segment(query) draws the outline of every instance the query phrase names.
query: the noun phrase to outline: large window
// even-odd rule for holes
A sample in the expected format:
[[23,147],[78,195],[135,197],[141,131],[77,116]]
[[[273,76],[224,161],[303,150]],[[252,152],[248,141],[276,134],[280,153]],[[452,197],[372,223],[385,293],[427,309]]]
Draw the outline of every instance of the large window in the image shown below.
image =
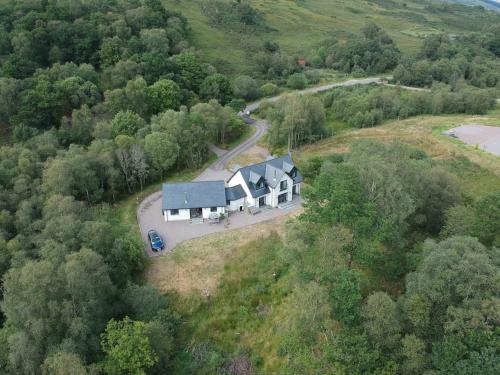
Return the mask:
[[281,181],[280,186],[280,191],[288,190],[287,189],[287,180],[283,180],[285,181]]
[[210,210],[212,212],[217,212],[217,207],[211,207]]
[[179,210],[177,209],[171,209],[170,212],[171,215],[174,216],[179,214]]

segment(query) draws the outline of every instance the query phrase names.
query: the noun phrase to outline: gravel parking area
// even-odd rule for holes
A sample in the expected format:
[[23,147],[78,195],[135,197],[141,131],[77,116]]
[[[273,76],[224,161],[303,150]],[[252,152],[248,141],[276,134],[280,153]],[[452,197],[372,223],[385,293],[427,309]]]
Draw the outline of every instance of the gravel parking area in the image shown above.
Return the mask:
[[287,209],[274,208],[265,209],[261,212],[254,215],[244,212],[238,212],[230,214],[228,220],[224,220],[217,224],[209,224],[207,221],[200,224],[192,224],[188,221],[165,222],[161,212],[161,192],[151,197],[149,204],[139,216],[140,220],[140,225],[144,240],[148,243],[147,236],[147,231],[154,228],[162,237],[166,243],[166,247],[164,251],[160,253],[153,252],[148,244],[146,251],[149,256],[158,256],[166,252],[172,251],[176,245],[184,241],[214,233],[224,231],[240,228],[282,216],[297,212],[302,209],[301,198],[297,197],[293,202],[294,206]]
[[470,124],[466,125],[462,125],[458,127],[450,129],[444,133],[446,134],[455,137],[461,140],[461,141],[470,145],[476,145],[482,149],[495,155],[500,156],[500,127],[474,124]]

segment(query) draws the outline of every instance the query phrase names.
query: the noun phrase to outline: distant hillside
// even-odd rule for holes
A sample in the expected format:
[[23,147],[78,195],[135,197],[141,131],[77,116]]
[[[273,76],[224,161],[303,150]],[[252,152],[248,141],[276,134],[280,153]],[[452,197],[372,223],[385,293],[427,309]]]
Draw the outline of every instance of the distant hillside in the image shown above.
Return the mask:
[[453,2],[471,6],[482,6],[487,9],[493,10],[500,11],[500,1],[494,0],[448,0],[449,2]]
[[[447,4],[442,1],[400,0],[248,0],[248,4],[259,13],[259,17],[249,17],[245,14],[236,15],[247,21],[260,20],[260,27],[246,26],[242,28],[235,28],[234,19],[227,17],[214,21],[213,17],[215,4],[230,4],[230,0],[163,0],[169,9],[181,11],[187,18],[192,29],[191,43],[203,51],[208,61],[216,65],[219,70],[229,74],[254,71],[254,55],[261,50],[264,41],[276,41],[286,53],[309,58],[325,39],[345,39],[358,32],[367,23],[372,21],[384,28],[402,51],[411,54],[417,51],[426,35],[436,33],[458,34],[481,30],[486,26],[500,24],[500,14],[479,8],[456,4]],[[224,21],[229,22],[230,27],[224,27]]]

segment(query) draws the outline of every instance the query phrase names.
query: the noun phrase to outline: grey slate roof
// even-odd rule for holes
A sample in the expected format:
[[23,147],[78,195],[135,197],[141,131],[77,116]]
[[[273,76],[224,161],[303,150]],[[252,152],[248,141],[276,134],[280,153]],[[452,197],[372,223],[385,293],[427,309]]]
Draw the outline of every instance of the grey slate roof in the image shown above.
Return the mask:
[[[275,188],[277,184],[282,177],[284,173],[290,174],[294,168],[297,172],[293,180],[294,184],[302,182],[302,177],[296,169],[292,159],[289,155],[276,158],[264,161],[264,162],[247,166],[239,169],[250,191],[253,198],[257,198],[270,192],[269,187]],[[257,190],[253,181],[257,181],[257,176],[263,176],[266,182],[265,187]]]
[[225,182],[221,180],[219,181],[211,181],[180,183],[167,183],[163,184],[163,194],[162,209],[182,209],[197,208],[220,207],[226,207],[226,201]]
[[226,193],[226,202],[233,201],[246,197],[246,193],[241,185],[237,185],[233,187],[228,187],[225,189]]

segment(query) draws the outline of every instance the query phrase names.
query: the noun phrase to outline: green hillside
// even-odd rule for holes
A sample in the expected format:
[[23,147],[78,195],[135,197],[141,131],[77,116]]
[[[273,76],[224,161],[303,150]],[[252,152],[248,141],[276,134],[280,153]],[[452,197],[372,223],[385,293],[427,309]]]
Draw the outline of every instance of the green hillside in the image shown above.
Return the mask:
[[456,34],[479,31],[486,25],[498,24],[500,18],[498,14],[478,8],[464,6],[422,1],[378,0],[249,0],[250,5],[262,14],[262,25],[254,28],[240,29],[212,24],[203,9],[203,3],[213,7],[213,2],[207,3],[203,0],[164,0],[169,9],[180,11],[187,17],[192,30],[190,38],[193,45],[202,50],[208,61],[214,63],[218,69],[228,73],[249,72],[253,70],[253,55],[262,49],[262,41],[272,40],[278,42],[282,50],[288,53],[311,58],[312,50],[328,39],[344,39],[359,31],[367,22],[373,21],[386,30],[404,53],[415,53],[420,46],[424,37],[429,34],[442,32],[452,34]]

